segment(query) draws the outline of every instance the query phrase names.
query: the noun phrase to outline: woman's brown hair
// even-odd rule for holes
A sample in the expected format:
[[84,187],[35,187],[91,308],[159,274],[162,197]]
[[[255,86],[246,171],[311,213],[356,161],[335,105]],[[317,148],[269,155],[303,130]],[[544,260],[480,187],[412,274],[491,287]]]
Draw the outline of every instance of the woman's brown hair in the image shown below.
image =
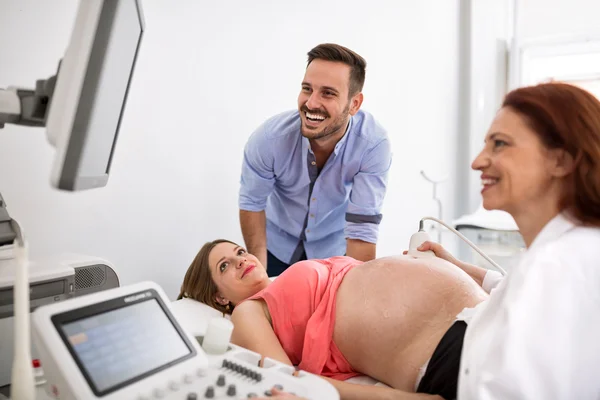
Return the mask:
[[215,246],[221,243],[230,243],[237,246],[237,244],[231,241],[223,239],[218,239],[204,244],[192,262],[187,271],[177,299],[190,298],[206,304],[215,309],[225,314],[231,314],[233,310],[233,304],[225,305],[219,304],[216,300],[218,289],[211,275],[209,263],[209,254]]
[[590,93],[576,86],[563,83],[545,83],[516,89],[507,94],[502,107],[508,107],[523,116],[529,125],[538,135],[548,149],[563,149],[574,158],[574,170],[566,179],[565,190],[560,206],[585,225],[600,226],[600,101]]

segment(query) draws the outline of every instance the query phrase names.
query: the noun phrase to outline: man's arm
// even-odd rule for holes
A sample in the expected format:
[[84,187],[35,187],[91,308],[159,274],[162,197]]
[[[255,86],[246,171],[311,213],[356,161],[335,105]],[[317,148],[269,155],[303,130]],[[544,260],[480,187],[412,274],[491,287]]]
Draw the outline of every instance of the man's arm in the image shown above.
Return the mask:
[[264,123],[250,137],[245,147],[242,166],[239,197],[240,225],[243,237],[248,251],[259,259],[265,268],[267,267],[266,217],[265,212],[268,197],[272,192],[276,181],[273,168],[274,159],[272,145],[267,137],[268,123]]
[[346,255],[360,261],[367,261],[372,260],[376,258],[376,243],[371,243],[356,239],[347,239],[347,250]]
[[250,211],[240,210],[240,221],[241,229],[245,244],[248,252],[258,258],[258,259],[265,268],[268,268],[267,263],[266,221],[265,211],[254,212]]
[[381,210],[386,192],[388,173],[391,165],[392,157],[389,140],[385,139],[380,142],[367,153],[361,161],[361,166],[359,171],[354,177],[345,219],[346,219],[345,236],[347,240],[346,255],[362,261],[368,261],[376,258],[376,245],[378,237],[379,225],[382,219]]

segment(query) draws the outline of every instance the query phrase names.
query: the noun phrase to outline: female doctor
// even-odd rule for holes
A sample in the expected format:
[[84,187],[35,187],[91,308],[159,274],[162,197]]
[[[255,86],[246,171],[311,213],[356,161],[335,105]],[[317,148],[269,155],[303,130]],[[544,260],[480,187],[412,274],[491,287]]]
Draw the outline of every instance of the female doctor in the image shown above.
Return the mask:
[[[481,172],[483,206],[487,209],[503,210],[511,214],[518,226],[527,247],[518,265],[503,279],[499,274],[457,260],[438,244],[426,242],[418,250],[430,250],[464,270],[491,294],[489,300],[472,309],[465,309],[458,318],[467,321],[460,362],[457,396],[459,400],[529,399],[600,399],[600,102],[585,90],[566,84],[552,83],[516,89],[507,95],[485,138],[483,149],[473,162],[472,168]],[[292,399],[296,397],[278,392],[275,398]]]
[[439,245],[427,241],[419,250],[430,250],[463,269],[491,293],[490,300],[462,313],[467,325],[463,345],[459,373],[458,400],[482,399],[600,399],[600,102],[585,90],[567,84],[551,83],[516,89],[507,95],[485,139],[484,148],[472,163],[472,168],[481,172],[483,206],[487,209],[504,210],[512,215],[524,239],[527,249],[519,263],[504,279],[498,274],[457,260]]

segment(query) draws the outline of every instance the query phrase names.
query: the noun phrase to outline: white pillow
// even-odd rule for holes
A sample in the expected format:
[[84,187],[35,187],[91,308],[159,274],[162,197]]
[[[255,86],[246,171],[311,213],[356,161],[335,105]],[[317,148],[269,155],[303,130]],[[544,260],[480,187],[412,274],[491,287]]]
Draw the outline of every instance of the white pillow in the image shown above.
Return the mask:
[[[170,308],[175,317],[185,330],[195,336],[200,336],[205,334],[208,325],[208,321],[213,318],[223,318],[223,314],[215,309],[205,304],[189,298],[184,298],[170,303]],[[230,316],[226,314],[226,318],[230,319]]]

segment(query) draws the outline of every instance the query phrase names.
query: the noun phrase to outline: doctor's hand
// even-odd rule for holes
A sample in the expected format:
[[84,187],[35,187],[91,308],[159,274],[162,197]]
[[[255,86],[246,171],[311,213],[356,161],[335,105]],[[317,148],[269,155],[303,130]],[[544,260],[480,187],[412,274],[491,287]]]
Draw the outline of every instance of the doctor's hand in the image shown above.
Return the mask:
[[487,270],[483,268],[461,261],[456,258],[439,244],[431,241],[426,241],[419,246],[417,250],[421,251],[425,251],[429,250],[433,251],[436,256],[445,260],[455,265],[468,274],[478,284],[482,286]]
[[445,260],[457,266],[462,269],[465,263],[462,262],[456,258],[448,251],[442,246],[438,243],[429,241],[425,241],[416,249],[419,251],[425,251],[432,250],[437,257]]

